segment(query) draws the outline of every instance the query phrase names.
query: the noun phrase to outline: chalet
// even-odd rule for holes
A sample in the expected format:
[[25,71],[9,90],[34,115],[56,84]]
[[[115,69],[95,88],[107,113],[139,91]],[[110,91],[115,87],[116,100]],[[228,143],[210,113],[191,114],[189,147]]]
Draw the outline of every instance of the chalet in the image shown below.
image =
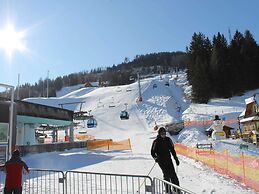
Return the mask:
[[84,87],[99,87],[99,82],[86,82],[84,85]]
[[239,116],[239,121],[242,126],[243,126],[242,133],[243,138],[248,140],[249,141],[250,141],[257,145],[259,144],[259,106],[256,101],[255,96],[245,99],[246,107],[246,108]]

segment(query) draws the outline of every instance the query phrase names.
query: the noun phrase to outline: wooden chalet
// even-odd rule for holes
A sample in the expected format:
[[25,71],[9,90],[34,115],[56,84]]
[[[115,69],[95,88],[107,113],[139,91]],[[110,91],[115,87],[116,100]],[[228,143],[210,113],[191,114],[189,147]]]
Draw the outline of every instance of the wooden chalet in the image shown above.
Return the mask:
[[255,96],[254,96],[245,100],[246,105],[246,109],[240,114],[239,119],[240,125],[241,123],[243,127],[241,131],[243,139],[253,143],[257,145],[259,145],[259,106],[256,101]]
[[99,87],[99,82],[86,82],[84,85],[84,87]]

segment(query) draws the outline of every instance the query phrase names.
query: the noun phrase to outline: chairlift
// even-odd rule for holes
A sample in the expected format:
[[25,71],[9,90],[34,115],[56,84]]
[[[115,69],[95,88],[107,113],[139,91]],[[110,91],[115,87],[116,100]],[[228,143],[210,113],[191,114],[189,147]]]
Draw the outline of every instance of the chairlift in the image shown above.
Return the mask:
[[95,128],[97,125],[97,120],[93,118],[89,118],[91,119],[88,119],[87,124],[87,128]]
[[112,100],[109,105],[109,108],[115,107],[114,101],[114,97],[112,97]]
[[126,92],[128,92],[132,91],[132,89],[129,85],[126,89]]
[[123,90],[119,87],[117,87],[116,90],[116,92],[121,92]]
[[129,119],[129,113],[127,111],[127,105],[129,104],[125,103],[124,106],[125,104],[125,110],[121,111],[120,116],[121,121],[122,120],[126,120]]
[[125,110],[123,111],[121,111],[120,116],[121,121],[122,120],[126,120],[129,119],[129,113]]
[[130,76],[129,80],[132,81],[136,80],[135,79],[134,76]]

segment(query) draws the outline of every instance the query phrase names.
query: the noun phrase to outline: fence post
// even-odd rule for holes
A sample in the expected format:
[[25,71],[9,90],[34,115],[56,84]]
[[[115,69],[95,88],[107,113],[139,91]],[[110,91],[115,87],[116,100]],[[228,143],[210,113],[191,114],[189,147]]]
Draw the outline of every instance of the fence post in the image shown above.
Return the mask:
[[213,167],[215,171],[215,150],[213,150]]
[[132,150],[130,138],[128,138],[128,139],[130,150]]
[[64,179],[63,186],[63,193],[66,194],[67,194],[67,178],[66,177],[67,173],[63,173],[63,181]]
[[244,180],[244,184],[246,184],[245,170],[245,166],[244,161],[245,163],[244,158],[244,153],[242,151],[242,162],[243,172]]
[[227,149],[226,151],[227,164],[226,173],[228,175],[229,170],[228,169],[228,162],[229,156],[228,158],[229,154]]
[[151,187],[152,189],[151,194],[155,194],[155,180],[154,178],[151,182]]

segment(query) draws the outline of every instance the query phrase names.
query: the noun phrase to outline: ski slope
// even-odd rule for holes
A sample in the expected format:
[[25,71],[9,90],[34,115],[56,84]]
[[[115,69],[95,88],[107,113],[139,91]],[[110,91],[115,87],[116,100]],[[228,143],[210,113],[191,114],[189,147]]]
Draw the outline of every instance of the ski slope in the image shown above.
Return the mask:
[[[88,135],[92,135],[99,139],[106,139],[121,140],[130,138],[132,147],[132,151],[89,151],[85,149],[79,149],[67,150],[64,152],[56,152],[26,155],[24,159],[30,167],[35,168],[66,170],[78,170],[94,172],[132,174],[147,175],[154,163],[150,153],[151,144],[157,134],[153,129],[155,122],[158,124],[168,123],[185,119],[211,119],[216,113],[221,115],[228,111],[227,116],[239,115],[244,109],[244,96],[237,99],[228,100],[229,102],[223,102],[219,100],[212,101],[207,105],[202,105],[192,104],[188,98],[191,89],[186,80],[186,73],[181,73],[178,78],[174,75],[163,75],[163,78],[157,77],[145,79],[141,80],[141,90],[143,98],[143,102],[136,102],[139,92],[137,83],[121,86],[98,88],[81,88],[56,98],[31,98],[26,100],[31,102],[54,106],[58,107],[62,103],[84,101],[82,109],[85,111],[90,111],[97,120],[98,124],[96,128],[88,129],[82,126],[77,128],[75,132],[86,131]],[[217,173],[198,162],[179,155],[180,165],[176,170],[182,187],[197,193],[210,193],[227,194],[231,193],[240,194],[252,194],[256,192],[245,187],[236,181],[228,178]],[[171,137],[174,142],[179,141],[188,145],[196,144],[199,141],[209,141],[199,128],[192,128],[187,130],[183,130],[178,136]],[[120,120],[120,111],[126,108],[126,103],[130,116],[130,120]],[[162,177],[162,172],[157,164],[149,176],[154,177]],[[64,108],[75,110],[79,110],[79,104],[64,106]],[[219,147],[223,148],[226,144],[219,142]],[[152,88],[155,83],[158,88]],[[164,85],[169,82],[169,86]],[[254,151],[257,152],[255,147]]]

